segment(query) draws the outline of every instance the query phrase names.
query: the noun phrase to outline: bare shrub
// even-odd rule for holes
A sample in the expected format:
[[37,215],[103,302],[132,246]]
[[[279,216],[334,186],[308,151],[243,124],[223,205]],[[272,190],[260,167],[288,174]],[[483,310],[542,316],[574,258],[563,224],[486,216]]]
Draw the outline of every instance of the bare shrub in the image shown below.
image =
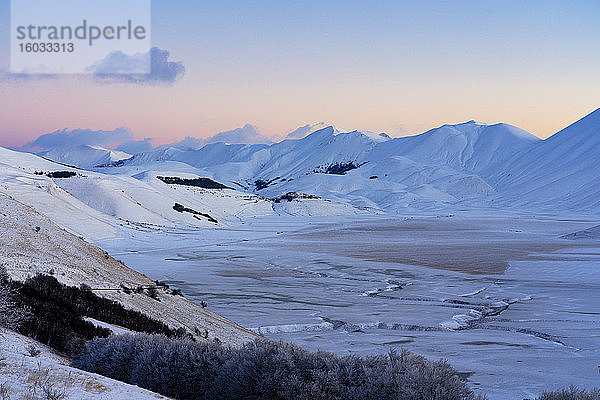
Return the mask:
[[10,396],[11,389],[7,383],[3,383],[1,384],[0,385],[0,400],[10,400],[11,398],[11,394]]
[[106,328],[99,327],[84,319],[85,316],[133,330],[151,333],[158,333],[170,336],[181,336],[186,335],[185,328],[171,329],[162,322],[152,319],[137,311],[125,309],[122,304],[112,300],[100,297],[87,287],[66,286],[52,276],[38,274],[22,282],[14,281],[7,282],[5,286],[10,287],[12,291],[11,303],[21,305],[31,311],[31,317],[26,319],[15,325],[15,330],[55,349],[70,355],[78,353],[88,340],[98,337],[108,337],[112,332]]
[[31,372],[28,377],[28,389],[32,398],[36,399],[40,398],[44,400],[62,400],[66,398],[66,393],[64,389],[60,389],[56,381],[56,377],[51,376],[51,368],[43,368],[39,363],[37,370]]
[[56,388],[54,384],[49,382],[46,382],[42,388],[42,392],[43,398],[45,400],[62,400],[66,398],[66,394],[65,391],[60,389]]
[[146,295],[155,300],[160,301],[160,299],[158,293],[158,289],[155,287],[151,287],[147,289]]
[[30,314],[27,309],[18,305],[14,300],[15,294],[9,284],[10,280],[8,275],[4,266],[0,265],[0,326],[10,329],[14,329],[23,321],[28,318]]
[[600,389],[593,389],[592,391],[588,392],[584,390],[581,390],[574,386],[572,386],[568,389],[563,389],[555,391],[549,392],[545,392],[536,400],[600,400]]
[[26,347],[27,355],[30,357],[38,357],[41,353],[41,352],[35,345],[31,344]]
[[399,354],[392,351],[388,354],[364,357],[348,356],[341,357],[325,352],[309,352],[295,345],[259,340],[237,349],[227,348],[215,342],[202,343],[185,340],[174,340],[155,335],[139,334],[113,336],[89,342],[73,363],[75,367],[140,386],[177,399],[317,399],[342,399],[463,400],[470,400],[476,398],[464,382],[459,379],[455,370],[445,361],[431,361],[404,350]]

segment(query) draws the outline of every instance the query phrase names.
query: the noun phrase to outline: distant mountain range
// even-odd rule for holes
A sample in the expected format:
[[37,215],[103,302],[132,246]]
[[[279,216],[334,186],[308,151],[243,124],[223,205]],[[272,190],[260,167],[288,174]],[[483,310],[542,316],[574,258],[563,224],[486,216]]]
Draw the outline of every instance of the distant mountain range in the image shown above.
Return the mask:
[[[274,144],[236,144],[214,143],[197,150],[163,148],[135,155],[121,164],[125,167],[149,167],[160,169],[159,164],[167,161],[181,163],[198,169],[200,174],[242,189],[270,197],[278,196],[288,192],[303,192],[349,204],[398,211],[406,207],[422,209],[479,198],[484,204],[532,206],[554,209],[592,210],[598,203],[594,183],[600,179],[600,109],[545,140],[542,140],[519,128],[506,124],[485,125],[472,121],[455,125],[445,125],[419,135],[393,139],[387,136],[363,131],[343,132],[330,126],[319,129],[300,139],[290,139]],[[335,171],[335,165],[346,165],[346,171]]]
[[[303,127],[290,138],[274,144],[244,144],[210,143],[198,149],[179,147],[163,147],[133,155],[96,146],[82,146],[52,149],[40,154],[45,158],[62,164],[58,165],[32,155],[3,149],[0,153],[0,166],[21,184],[32,179],[48,193],[76,207],[76,202],[81,202],[92,209],[88,214],[99,213],[127,221],[164,225],[182,223],[212,225],[214,219],[220,224],[246,217],[281,213],[311,215],[394,212],[481,207],[493,207],[543,211],[597,213],[600,209],[600,109],[543,141],[517,127],[506,124],[487,125],[472,121],[455,125],[445,125],[416,136],[399,138],[363,131],[342,132],[334,127],[321,124]],[[215,194],[216,189],[171,185],[157,179],[158,175],[177,179],[166,182],[204,182],[193,178],[207,178],[230,188]],[[83,169],[71,180],[26,175],[49,170],[71,169],[65,165]],[[34,199],[37,195],[27,192],[27,198]],[[172,209],[175,203],[180,204],[179,211]],[[2,176],[6,182],[13,178]]]

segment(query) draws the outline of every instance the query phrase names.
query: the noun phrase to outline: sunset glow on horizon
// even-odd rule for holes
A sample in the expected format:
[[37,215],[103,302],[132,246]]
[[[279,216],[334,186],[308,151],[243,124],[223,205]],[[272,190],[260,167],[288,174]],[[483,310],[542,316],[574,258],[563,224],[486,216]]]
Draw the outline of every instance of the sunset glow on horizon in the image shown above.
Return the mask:
[[384,1],[372,4],[357,1],[251,2],[234,1],[214,3],[187,1],[172,3],[157,0],[152,3],[152,45],[170,52],[169,60],[182,63],[186,73],[172,83],[140,84],[125,82],[105,82],[90,77],[65,75],[54,78],[11,78],[6,72],[9,67],[10,1],[0,0],[0,138],[0,146],[20,146],[46,133],[65,128],[103,130],[127,127],[137,139],[152,137],[155,145],[170,143],[188,136],[202,138],[249,124],[255,125],[264,135],[279,139],[301,125],[323,122],[348,130],[361,129],[401,136],[417,134],[446,123],[459,123],[473,119],[486,123],[507,122],[544,139],[599,107],[600,77],[599,25],[600,3],[596,1],[550,2],[534,1],[524,3],[515,1],[404,2]]

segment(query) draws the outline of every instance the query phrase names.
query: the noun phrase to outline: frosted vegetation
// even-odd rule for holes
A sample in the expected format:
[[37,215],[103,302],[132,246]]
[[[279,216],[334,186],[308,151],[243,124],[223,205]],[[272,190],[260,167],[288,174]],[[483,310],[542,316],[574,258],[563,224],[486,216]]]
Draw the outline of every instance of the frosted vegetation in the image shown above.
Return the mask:
[[571,387],[568,389],[563,389],[551,392],[547,392],[540,396],[538,400],[600,400],[600,390],[596,389],[589,392],[584,390],[581,390],[575,387]]
[[406,351],[397,354],[393,351],[386,355],[359,357],[354,355],[341,357],[325,352],[310,353],[295,345],[259,340],[237,349],[229,349],[218,343],[199,343],[187,340],[172,340],[159,336],[140,334],[115,336],[90,342],[72,364],[76,367],[136,385],[178,399],[335,399],[467,400],[476,398],[466,384],[460,380],[453,368],[444,361],[430,361]]

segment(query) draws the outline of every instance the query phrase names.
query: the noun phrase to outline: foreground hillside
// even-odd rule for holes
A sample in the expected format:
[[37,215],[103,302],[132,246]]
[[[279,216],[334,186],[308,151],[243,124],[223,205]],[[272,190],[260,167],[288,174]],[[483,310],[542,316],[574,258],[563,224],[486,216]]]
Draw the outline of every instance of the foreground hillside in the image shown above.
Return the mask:
[[[166,289],[156,288],[157,300],[144,293],[136,293],[134,289],[141,287],[146,289],[157,287],[156,283],[147,277],[128,268],[100,249],[65,231],[32,209],[0,193],[0,263],[4,265],[12,278],[21,281],[38,273],[51,274],[60,282],[70,286],[88,285],[97,295],[114,300],[122,304],[128,309],[139,311],[176,329],[183,328],[190,333],[208,331],[208,339],[217,338],[223,342],[233,344],[241,344],[256,338],[255,334],[216,314]],[[129,295],[124,288],[133,290]]]
[[0,355],[0,399],[76,399],[97,400],[110,399],[114,400],[143,399],[168,399],[166,397],[135,386],[96,374],[71,367],[71,360],[57,353],[50,348],[17,333],[0,328],[0,344],[2,348]]

